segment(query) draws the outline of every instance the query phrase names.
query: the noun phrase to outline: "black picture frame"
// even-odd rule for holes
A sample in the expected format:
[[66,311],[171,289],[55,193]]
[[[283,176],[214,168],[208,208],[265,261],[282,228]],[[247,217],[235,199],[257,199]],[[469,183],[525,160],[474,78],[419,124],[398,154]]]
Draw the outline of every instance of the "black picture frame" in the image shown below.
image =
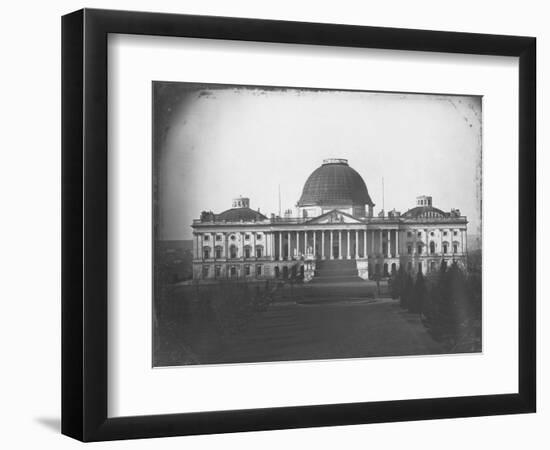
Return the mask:
[[[83,441],[92,441],[339,425],[524,413],[535,412],[536,404],[536,48],[536,38],[527,37],[402,29],[235,18],[84,9],[62,17],[62,433]],[[518,297],[519,319],[519,392],[507,394],[339,404],[107,418],[108,385],[107,378],[107,197],[107,37],[109,33],[200,38],[404,50],[519,57],[519,286]]]

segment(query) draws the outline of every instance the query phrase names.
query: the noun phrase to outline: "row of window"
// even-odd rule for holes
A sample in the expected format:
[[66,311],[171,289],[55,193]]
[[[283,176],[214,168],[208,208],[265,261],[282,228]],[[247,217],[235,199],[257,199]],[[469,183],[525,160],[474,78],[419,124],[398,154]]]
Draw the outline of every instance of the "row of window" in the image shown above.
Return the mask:
[[[208,278],[210,275],[211,266],[207,265],[202,265],[202,274],[203,278]],[[228,275],[232,277],[238,276],[238,271],[236,266],[230,266],[228,270]],[[214,276],[219,278],[222,274],[222,265],[214,265]],[[255,276],[263,276],[263,266],[260,264],[255,265]],[[252,269],[251,265],[246,264],[248,265],[244,265],[244,275],[249,277],[252,273]]]
[[[220,234],[216,234],[215,239],[217,241],[222,241],[224,236]],[[206,241],[210,241],[210,235],[208,234],[204,234],[203,236],[203,240]],[[245,235],[244,239],[248,241],[249,240],[251,239],[251,234],[245,234]],[[256,237],[257,240],[261,240],[263,235],[257,232]],[[232,234],[230,237],[231,240],[234,241],[236,240],[236,235]]]
[[[412,231],[408,231],[407,234],[408,237],[412,237],[413,233]],[[458,235],[458,231],[457,230],[453,230],[453,235],[456,236]],[[420,237],[422,236],[422,232],[420,230],[418,233],[417,231],[417,236]],[[443,236],[447,236],[448,235],[448,231],[443,231]],[[430,236],[434,236],[435,235],[434,231],[430,231]]]
[[[432,241],[429,245],[429,253],[431,254],[435,254],[436,252],[436,246],[434,242]],[[442,253],[444,254],[448,253],[449,249],[449,244],[447,243],[443,243],[442,249]],[[407,245],[407,252],[410,256],[413,252],[413,247],[411,244]],[[458,245],[457,243],[453,243],[452,248],[453,253],[458,253]],[[423,245],[422,244],[418,244],[417,248],[417,252],[418,254],[422,254],[423,249]]]
[[[233,259],[238,258],[238,248],[232,245],[229,249],[229,257]],[[203,259],[211,259],[211,251],[210,247],[204,247],[203,250]],[[215,249],[215,258],[220,260],[223,256],[223,248],[218,246]],[[255,258],[263,258],[263,247],[259,246],[255,250]],[[252,258],[252,251],[251,247],[244,247],[244,258]]]

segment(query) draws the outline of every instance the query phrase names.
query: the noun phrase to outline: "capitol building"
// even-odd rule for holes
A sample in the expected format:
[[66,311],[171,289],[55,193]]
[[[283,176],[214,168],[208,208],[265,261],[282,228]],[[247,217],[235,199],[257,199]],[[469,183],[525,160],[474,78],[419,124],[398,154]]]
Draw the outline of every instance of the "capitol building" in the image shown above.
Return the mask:
[[326,276],[343,273],[358,279],[379,279],[389,276],[401,267],[411,274],[421,271],[425,274],[439,270],[441,266],[455,262],[464,267],[466,260],[467,238],[467,220],[457,208],[446,212],[433,206],[431,196],[424,195],[416,197],[416,206],[403,213],[394,210],[375,214],[374,203],[360,174],[349,165],[347,159],[326,159],[307,179],[295,208],[278,215],[272,214],[268,217],[250,207],[250,198],[242,197],[234,199],[231,208],[219,213],[203,210],[201,217],[193,221],[193,280],[238,279],[283,279],[299,276],[306,282],[313,281],[322,273]]

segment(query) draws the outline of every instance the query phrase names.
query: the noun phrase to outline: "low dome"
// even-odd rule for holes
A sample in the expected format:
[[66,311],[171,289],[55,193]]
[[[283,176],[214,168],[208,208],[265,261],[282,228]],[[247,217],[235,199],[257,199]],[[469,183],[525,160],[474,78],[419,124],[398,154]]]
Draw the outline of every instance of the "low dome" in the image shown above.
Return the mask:
[[244,221],[258,221],[265,220],[268,218],[262,214],[258,211],[255,211],[248,207],[244,207],[240,208],[232,208],[225,211],[215,216],[217,221],[237,222]]
[[318,168],[310,175],[305,184],[300,198],[298,202],[298,206],[343,206],[365,205],[374,206],[369,194],[365,183],[359,173],[349,166],[346,159],[327,159],[323,161],[322,166]]
[[443,211],[430,205],[431,206],[418,206],[411,209],[404,213],[403,216],[410,218],[427,218],[442,217],[446,217],[449,215]]

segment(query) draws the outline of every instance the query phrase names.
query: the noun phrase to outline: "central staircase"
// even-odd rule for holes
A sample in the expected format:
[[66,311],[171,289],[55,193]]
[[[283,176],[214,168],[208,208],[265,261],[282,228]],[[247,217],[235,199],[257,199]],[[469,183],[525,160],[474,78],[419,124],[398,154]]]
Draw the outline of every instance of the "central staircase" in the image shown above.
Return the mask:
[[334,260],[323,260],[317,261],[316,266],[315,275],[311,282],[312,283],[326,282],[333,283],[360,281],[364,281],[358,276],[357,266],[355,260],[343,260],[336,259]]

